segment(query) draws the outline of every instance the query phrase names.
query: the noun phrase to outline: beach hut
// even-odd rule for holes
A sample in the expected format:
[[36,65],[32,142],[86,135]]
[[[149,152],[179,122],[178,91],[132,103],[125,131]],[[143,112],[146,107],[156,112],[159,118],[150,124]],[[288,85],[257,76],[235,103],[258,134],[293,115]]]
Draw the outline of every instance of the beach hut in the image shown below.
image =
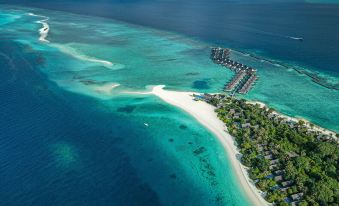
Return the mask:
[[288,157],[292,158],[300,156],[294,152],[287,152]]
[[273,155],[271,154],[269,154],[263,157],[268,160],[269,160],[273,159]]
[[251,126],[251,124],[249,123],[244,123],[246,124],[242,124],[242,128],[250,128]]
[[276,164],[272,165],[270,165],[269,168],[271,170],[277,169],[278,167],[278,165]]
[[274,180],[277,182],[283,181],[283,176],[281,175],[277,176],[276,177],[275,175]]
[[285,187],[289,186],[293,184],[293,181],[292,180],[288,180],[288,181],[281,182],[281,184],[284,188]]
[[303,195],[302,191],[301,193],[298,193],[291,195],[291,199],[294,201],[300,201],[302,199]]
[[281,175],[285,173],[285,170],[277,170],[273,172],[275,175]]
[[270,161],[270,165],[271,165],[279,163],[279,159],[275,159]]
[[291,187],[283,187],[285,188],[281,188],[280,191],[284,192],[288,192],[286,191]]

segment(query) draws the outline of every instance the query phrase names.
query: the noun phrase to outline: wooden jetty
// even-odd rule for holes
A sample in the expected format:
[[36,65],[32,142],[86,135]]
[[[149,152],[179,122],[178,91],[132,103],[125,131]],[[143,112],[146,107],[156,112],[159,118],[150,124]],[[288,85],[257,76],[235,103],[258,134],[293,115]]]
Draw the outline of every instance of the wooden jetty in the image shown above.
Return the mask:
[[229,83],[225,85],[224,91],[228,91],[229,92],[233,95],[236,93],[244,94],[248,93],[253,86],[258,77],[256,73],[256,69],[253,68],[233,60],[230,57],[230,50],[226,48],[212,48],[211,51],[211,58],[214,63],[224,66],[230,69],[236,73],[236,74]]

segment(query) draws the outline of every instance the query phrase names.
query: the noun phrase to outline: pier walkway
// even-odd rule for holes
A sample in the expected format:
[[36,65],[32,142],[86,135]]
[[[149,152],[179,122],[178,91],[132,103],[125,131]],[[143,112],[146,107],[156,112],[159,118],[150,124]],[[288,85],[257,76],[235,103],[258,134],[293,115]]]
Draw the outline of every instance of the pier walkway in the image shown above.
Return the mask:
[[255,69],[243,64],[230,59],[230,50],[226,48],[212,48],[211,53],[211,58],[214,63],[224,66],[230,69],[236,73],[236,74],[229,83],[225,85],[224,91],[228,91],[229,92],[233,95],[236,93],[244,94],[248,93],[253,86],[254,86],[255,82],[258,78],[257,74],[256,73],[256,69]]

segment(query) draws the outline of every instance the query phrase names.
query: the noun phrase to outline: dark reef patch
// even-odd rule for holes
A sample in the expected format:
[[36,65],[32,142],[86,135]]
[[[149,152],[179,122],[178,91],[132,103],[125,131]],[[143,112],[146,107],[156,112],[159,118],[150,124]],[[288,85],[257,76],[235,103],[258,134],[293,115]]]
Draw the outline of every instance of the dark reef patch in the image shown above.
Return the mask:
[[[85,85],[92,85],[97,84],[97,81],[93,80],[81,80],[79,81]],[[76,77],[73,77],[74,80]]]
[[204,80],[196,80],[198,81],[194,81],[192,87],[192,88],[199,89],[209,89],[210,87],[208,84],[208,82]]
[[134,100],[139,101],[141,101],[145,99],[146,98],[140,97],[136,98],[134,98]]
[[120,107],[116,110],[119,112],[127,113],[131,113],[135,110],[136,106],[135,106],[128,105],[124,107]]
[[194,150],[194,154],[197,155],[199,155],[205,152],[206,150],[206,148],[204,147],[199,147],[198,149]]
[[148,158],[147,160],[148,162],[152,162],[153,160],[153,158]]
[[175,175],[174,173],[170,175],[171,180],[172,179],[176,179],[177,178],[176,173]]
[[180,129],[184,130],[188,128],[187,126],[182,124],[182,125],[179,126]]
[[198,72],[190,72],[185,74],[187,76],[195,76],[201,74]]

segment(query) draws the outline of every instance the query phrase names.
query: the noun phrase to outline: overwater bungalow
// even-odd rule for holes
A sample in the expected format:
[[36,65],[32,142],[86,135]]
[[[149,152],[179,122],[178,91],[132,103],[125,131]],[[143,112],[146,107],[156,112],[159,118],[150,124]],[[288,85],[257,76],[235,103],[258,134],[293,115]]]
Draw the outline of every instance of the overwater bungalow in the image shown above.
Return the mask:
[[228,91],[232,91],[241,81],[246,76],[246,72],[240,72],[226,85],[225,90]]
[[250,76],[247,80],[243,85],[239,91],[239,93],[245,94],[250,90],[254,83],[257,79],[257,76],[254,74],[250,74]]
[[222,48],[218,47],[219,48],[212,48],[211,51],[211,59],[217,64],[227,67],[232,70],[236,72],[236,76],[225,86],[224,90],[227,91],[232,92],[232,96],[233,95],[237,92],[238,93],[246,94],[253,87],[254,83],[257,79],[256,73],[256,69],[230,59],[230,50],[226,48]]

